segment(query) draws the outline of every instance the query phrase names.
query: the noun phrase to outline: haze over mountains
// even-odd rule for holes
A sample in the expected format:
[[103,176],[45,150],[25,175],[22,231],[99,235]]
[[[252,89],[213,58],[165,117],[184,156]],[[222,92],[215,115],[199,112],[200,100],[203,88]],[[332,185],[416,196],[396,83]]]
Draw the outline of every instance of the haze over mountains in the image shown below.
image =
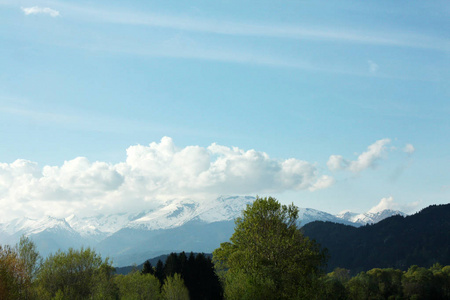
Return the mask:
[[[30,236],[36,243],[41,254],[45,256],[60,249],[64,250],[70,247],[92,246],[103,255],[112,257],[114,262],[118,266],[140,263],[151,257],[176,251],[210,252],[229,239],[234,230],[234,219],[239,216],[246,205],[252,203],[255,198],[248,196],[223,196],[209,201],[173,200],[155,209],[132,213],[127,212],[109,215],[100,215],[89,217],[68,216],[64,219],[59,219],[48,216],[37,220],[26,218],[16,219],[8,223],[0,224],[0,244],[15,244],[22,235]],[[360,214],[347,212],[335,215],[309,208],[300,208],[299,219],[301,226],[317,220],[344,224],[356,227],[370,223],[376,223],[388,217],[395,215],[406,215],[400,211],[388,210]]]

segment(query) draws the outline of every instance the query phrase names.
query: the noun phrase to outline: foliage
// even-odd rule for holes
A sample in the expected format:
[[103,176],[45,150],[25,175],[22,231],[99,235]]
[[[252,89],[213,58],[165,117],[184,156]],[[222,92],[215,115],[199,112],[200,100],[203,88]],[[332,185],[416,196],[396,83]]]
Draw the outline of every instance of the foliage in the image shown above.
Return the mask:
[[16,250],[18,254],[20,259],[23,263],[26,271],[33,280],[36,276],[42,263],[42,257],[40,256],[36,246],[29,237],[22,236],[19,242],[16,246]]
[[120,299],[127,300],[149,300],[154,299],[156,300],[161,298],[160,287],[160,283],[158,279],[153,275],[149,274],[142,274],[138,272],[133,272],[127,275],[117,275],[114,279],[114,281],[117,286],[119,290]]
[[103,261],[101,257],[89,248],[78,250],[71,249],[66,252],[60,251],[46,258],[37,276],[38,293],[40,299],[50,299],[54,297],[62,297],[65,299],[114,299],[117,293],[117,290],[112,280],[113,268],[109,260]]
[[373,269],[366,272],[362,272],[352,278],[344,285],[348,294],[348,299],[450,299],[450,274],[446,268],[450,271],[450,267],[442,267],[438,263],[428,269],[415,266],[411,266],[406,272],[390,268],[386,269]]
[[189,300],[189,292],[185,285],[183,280],[179,274],[174,274],[173,276],[169,276],[165,278],[164,284],[162,288],[162,298],[165,300]]
[[226,298],[235,299],[242,297],[258,298],[264,295],[259,295],[262,291],[272,299],[293,299],[297,297],[303,298],[308,296],[320,272],[320,267],[325,263],[325,253],[319,250],[319,246],[302,235],[297,226],[298,208],[293,205],[288,206],[282,205],[274,198],[258,198],[244,210],[242,216],[236,219],[235,231],[229,242],[221,244],[220,248],[216,249],[213,254],[213,260],[217,271],[222,278],[224,285]]
[[0,246],[0,299],[20,299],[21,295],[23,295],[23,288],[30,285],[30,279],[26,271],[25,265],[19,258],[18,254],[11,247],[7,246]]
[[9,246],[0,247],[0,299],[35,299],[36,297],[33,286],[34,280],[40,266],[41,259],[35,245],[28,237],[22,236],[18,244],[13,248]]

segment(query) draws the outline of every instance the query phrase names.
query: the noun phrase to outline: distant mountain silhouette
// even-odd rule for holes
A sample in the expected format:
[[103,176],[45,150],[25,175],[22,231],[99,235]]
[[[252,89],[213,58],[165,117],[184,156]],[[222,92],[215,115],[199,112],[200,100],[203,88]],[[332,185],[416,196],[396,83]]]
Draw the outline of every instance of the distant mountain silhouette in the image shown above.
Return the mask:
[[404,270],[413,265],[428,267],[437,262],[443,265],[450,265],[450,204],[444,205],[432,205],[411,216],[393,216],[372,225],[367,225],[357,228],[351,226],[329,222],[318,221],[307,224],[302,228],[305,235],[315,240],[328,250],[330,257],[328,263],[328,272],[337,267],[350,269],[353,274],[375,268],[396,268]]

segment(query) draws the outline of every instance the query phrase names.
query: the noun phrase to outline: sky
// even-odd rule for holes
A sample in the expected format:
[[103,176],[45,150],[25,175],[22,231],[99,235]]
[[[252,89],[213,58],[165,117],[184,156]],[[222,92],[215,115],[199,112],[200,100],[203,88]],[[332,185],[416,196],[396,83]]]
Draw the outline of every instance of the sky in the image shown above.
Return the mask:
[[275,196],[280,202],[336,213],[346,210],[362,212],[392,208],[412,213],[429,205],[448,203],[450,198],[450,3],[446,1],[196,1],[56,1],[0,0],[0,206],[0,222],[19,217],[39,218],[45,215],[65,217],[73,213],[82,215],[151,209],[174,199],[209,199],[224,195]]

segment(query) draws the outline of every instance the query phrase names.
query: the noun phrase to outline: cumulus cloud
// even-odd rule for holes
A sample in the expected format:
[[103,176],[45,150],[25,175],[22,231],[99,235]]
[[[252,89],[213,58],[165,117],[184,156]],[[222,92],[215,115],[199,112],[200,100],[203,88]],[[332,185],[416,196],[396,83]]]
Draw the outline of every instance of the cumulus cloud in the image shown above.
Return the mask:
[[368,147],[367,150],[359,155],[356,160],[352,161],[347,160],[340,155],[331,155],[327,163],[328,168],[332,171],[343,170],[348,170],[355,173],[358,173],[370,167],[374,167],[377,161],[382,157],[386,150],[386,146],[392,141],[389,139],[382,139],[377,141]]
[[0,163],[0,206],[10,208],[0,212],[0,217],[9,217],[13,215],[23,215],[37,217],[47,214],[64,217],[74,212],[86,215],[90,215],[100,212],[115,212],[154,208],[171,199],[178,198],[191,198],[216,196],[220,194],[249,194],[282,192],[288,190],[308,190],[312,191],[329,187],[335,181],[331,176],[320,175],[315,165],[308,162],[295,159],[278,160],[270,158],[268,154],[254,150],[246,150],[214,144],[208,147],[190,146],[183,148],[176,147],[172,139],[164,136],[159,143],[153,142],[147,146],[139,145],[130,146],[127,150],[127,157],[125,161],[117,164],[111,164],[104,162],[90,162],[87,158],[81,157],[66,161],[60,166],[45,166],[40,168],[37,163],[25,160],[18,160],[10,164]]
[[415,147],[411,144],[406,144],[404,148],[403,149],[404,152],[410,154],[414,153],[415,151]]
[[382,198],[378,204],[370,209],[368,212],[371,213],[375,213],[380,212],[387,209],[396,210],[398,209],[398,205],[394,202],[394,198],[392,196],[388,197]]
[[419,204],[419,202],[413,202],[405,204],[400,204],[395,202],[393,197],[389,195],[389,197],[382,198],[378,204],[371,208],[368,212],[371,213],[375,213],[380,212],[387,209],[394,210],[398,210],[407,213],[417,208]]
[[42,7],[35,6],[31,7],[23,7],[21,8],[25,15],[40,14],[46,14],[52,16],[50,17],[55,17],[60,16],[60,15],[59,11],[46,7]]
[[312,185],[309,189],[311,191],[319,190],[320,189],[324,189],[328,187],[329,187],[335,183],[335,179],[333,177],[326,175],[324,175],[318,179],[316,183]]

